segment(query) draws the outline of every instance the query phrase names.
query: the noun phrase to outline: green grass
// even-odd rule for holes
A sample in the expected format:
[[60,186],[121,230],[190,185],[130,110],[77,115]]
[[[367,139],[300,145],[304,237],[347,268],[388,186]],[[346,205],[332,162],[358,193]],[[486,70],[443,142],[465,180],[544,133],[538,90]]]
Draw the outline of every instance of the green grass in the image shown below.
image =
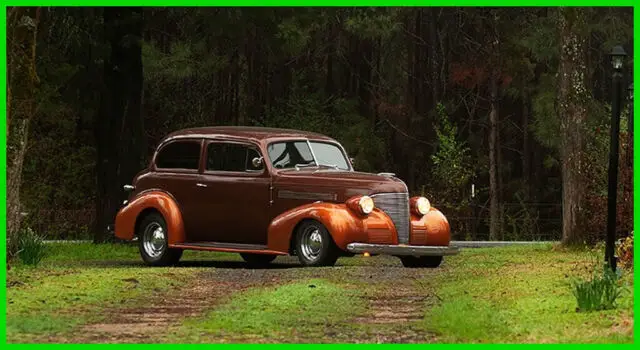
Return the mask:
[[[172,268],[149,268],[142,265],[136,245],[114,244],[47,244],[47,255],[37,268],[16,264],[7,273],[7,337],[9,342],[33,342],[61,336],[72,339],[74,332],[82,332],[81,326],[110,316],[108,309],[136,307],[151,294],[162,298],[195,279],[210,278],[205,283],[246,278],[255,279],[251,290],[232,290],[200,315],[184,319],[163,331],[167,336],[158,342],[352,342],[356,341],[375,342],[378,336],[388,340],[416,329],[416,341],[455,342],[563,343],[570,342],[602,343],[607,342],[628,343],[633,341],[633,275],[625,270],[622,279],[624,290],[615,310],[577,313],[571,284],[578,277],[589,278],[602,255],[585,250],[558,250],[549,245],[476,249],[464,249],[460,255],[446,258],[442,268],[430,270],[402,269],[393,257],[363,258],[359,257],[340,259],[337,267],[317,268],[284,268],[282,263],[295,264],[295,258],[279,258],[281,269],[245,270],[240,265],[217,262],[241,260],[237,254],[186,251],[181,266]],[[418,288],[418,292],[430,297],[423,306],[425,318],[420,322],[384,325],[360,321],[374,316],[366,306],[370,298],[391,298],[394,286],[402,284],[404,288]],[[256,285],[262,276],[269,276],[269,286]]]
[[236,295],[227,303],[216,308],[203,317],[188,319],[167,341],[176,341],[218,342],[233,341],[237,339],[250,340],[255,339],[261,342],[289,342],[302,337],[323,341],[325,328],[334,326],[363,311],[365,306],[363,301],[359,296],[358,290],[321,279],[312,279],[283,285],[278,287],[260,288]]
[[438,341],[445,342],[571,343],[633,342],[633,273],[625,272],[622,281],[625,287],[617,309],[590,313],[576,313],[576,299],[572,294],[571,281],[578,276],[588,275],[598,257],[589,251],[554,250],[549,244],[531,247],[513,247],[466,250],[457,258],[449,259],[449,267],[433,280],[422,282],[433,289],[441,301],[434,308],[427,308],[423,327],[438,336]]
[[[103,244],[81,243],[53,243],[46,246],[46,259],[42,262],[51,266],[90,264],[95,265],[96,262],[103,266],[106,263],[125,263],[129,265],[132,262],[141,263],[141,260],[138,249],[138,245],[134,243],[126,244]],[[185,251],[181,261],[204,260],[215,260],[221,258],[228,260],[240,259],[238,254],[233,254],[213,252],[195,251]]]
[[[102,314],[101,310],[117,305],[124,306],[135,304],[137,299],[151,293],[162,293],[178,285],[186,283],[198,271],[203,270],[198,268],[149,268],[142,265],[136,245],[106,244],[95,245],[88,243],[56,243],[47,245],[46,255],[38,269],[17,263],[7,273],[7,312],[6,326],[8,342],[26,341],[39,335],[59,334],[73,331],[76,327],[89,321],[99,320]],[[219,254],[204,254],[200,252],[187,252],[184,256],[184,260],[215,259]]]

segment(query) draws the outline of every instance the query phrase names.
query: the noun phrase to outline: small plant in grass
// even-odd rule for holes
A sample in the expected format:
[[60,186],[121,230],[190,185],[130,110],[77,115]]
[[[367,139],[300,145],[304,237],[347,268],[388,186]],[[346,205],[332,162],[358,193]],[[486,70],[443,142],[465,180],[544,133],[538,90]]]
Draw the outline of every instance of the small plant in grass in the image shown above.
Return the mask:
[[573,284],[573,293],[576,298],[578,312],[585,312],[612,309],[616,307],[616,299],[621,295],[621,287],[619,283],[619,276],[607,266],[605,266],[602,275],[594,274],[591,280],[579,280]]
[[633,230],[626,238],[621,240],[620,244],[617,248],[617,254],[619,258],[619,264],[623,267],[629,269],[633,268],[633,249],[634,244],[633,237]]
[[24,264],[35,266],[39,264],[46,254],[46,249],[45,244],[41,236],[37,235],[31,228],[28,227],[21,231],[18,240],[18,249],[17,255]]

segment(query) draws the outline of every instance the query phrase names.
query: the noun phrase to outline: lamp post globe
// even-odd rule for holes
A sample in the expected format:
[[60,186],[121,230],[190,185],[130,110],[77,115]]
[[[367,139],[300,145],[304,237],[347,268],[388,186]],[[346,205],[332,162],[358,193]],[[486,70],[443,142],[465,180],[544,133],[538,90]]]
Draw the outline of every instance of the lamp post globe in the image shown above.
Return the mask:
[[623,68],[624,60],[625,59],[627,55],[625,51],[622,46],[618,45],[617,44],[612,50],[609,55],[611,58],[612,65],[614,69],[614,70],[619,71]]

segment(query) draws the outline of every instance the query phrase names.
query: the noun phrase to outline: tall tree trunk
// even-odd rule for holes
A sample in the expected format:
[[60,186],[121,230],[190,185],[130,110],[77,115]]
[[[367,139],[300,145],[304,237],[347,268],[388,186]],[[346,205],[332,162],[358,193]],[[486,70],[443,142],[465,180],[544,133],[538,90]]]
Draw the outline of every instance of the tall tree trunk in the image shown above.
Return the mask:
[[107,240],[106,227],[114,222],[116,213],[124,196],[122,185],[130,182],[135,174],[140,170],[143,154],[146,150],[141,106],[142,86],[143,81],[141,53],[142,17],[142,8],[129,8],[107,7],[104,10],[104,23],[105,37],[111,48],[111,55],[104,63],[104,88],[100,105],[100,113],[95,126],[95,134],[97,142],[97,173],[98,191],[96,201],[96,226],[94,230],[94,242],[102,242]]
[[584,80],[587,74],[585,62],[586,49],[585,40],[580,34],[580,28],[584,23],[584,8],[561,8],[558,18],[558,26],[561,47],[559,71],[559,88],[558,92],[559,114],[561,121],[561,139],[562,199],[563,208],[562,243],[567,245],[583,243],[584,239],[584,231],[582,226],[585,221],[584,198],[584,136],[587,113],[585,106],[587,102],[587,94]]
[[[13,8],[10,12],[15,16],[9,16],[7,38],[9,61],[7,80],[8,93],[7,110],[7,167],[6,230],[7,237],[6,256],[8,262],[14,257],[18,250],[18,233],[21,227],[22,205],[20,196],[24,158],[27,148],[28,134],[30,121],[35,117],[37,106],[37,97],[35,93],[40,81],[37,72],[37,46],[38,28],[40,21],[41,7],[34,8]],[[17,20],[23,20],[23,16],[31,20],[30,25],[21,26],[18,29]],[[10,103],[13,98],[20,99],[22,108],[18,110],[13,110],[15,104]]]
[[490,193],[490,229],[489,236],[490,240],[497,240],[500,228],[500,212],[498,186],[498,162],[497,158],[498,136],[498,117],[497,102],[498,96],[497,75],[495,71],[492,71],[489,83],[491,103],[490,105],[489,122],[490,126],[489,135],[489,171]]
[[524,192],[524,198],[525,202],[529,201],[530,196],[531,166],[531,162],[529,134],[529,97],[523,83],[521,88],[522,104],[522,128],[523,132],[522,149],[522,173]]

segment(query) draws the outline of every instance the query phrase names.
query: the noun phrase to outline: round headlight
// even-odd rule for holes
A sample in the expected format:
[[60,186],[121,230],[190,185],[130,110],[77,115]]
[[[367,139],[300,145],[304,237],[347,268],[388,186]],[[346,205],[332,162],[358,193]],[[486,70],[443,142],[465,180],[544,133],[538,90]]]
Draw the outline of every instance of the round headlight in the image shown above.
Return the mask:
[[372,199],[370,197],[366,196],[362,196],[359,201],[358,203],[361,210],[364,214],[368,214],[372,212],[374,208],[374,203]]
[[416,206],[417,210],[420,214],[425,215],[429,212],[430,208],[431,208],[430,203],[425,197],[419,197],[416,202]]

